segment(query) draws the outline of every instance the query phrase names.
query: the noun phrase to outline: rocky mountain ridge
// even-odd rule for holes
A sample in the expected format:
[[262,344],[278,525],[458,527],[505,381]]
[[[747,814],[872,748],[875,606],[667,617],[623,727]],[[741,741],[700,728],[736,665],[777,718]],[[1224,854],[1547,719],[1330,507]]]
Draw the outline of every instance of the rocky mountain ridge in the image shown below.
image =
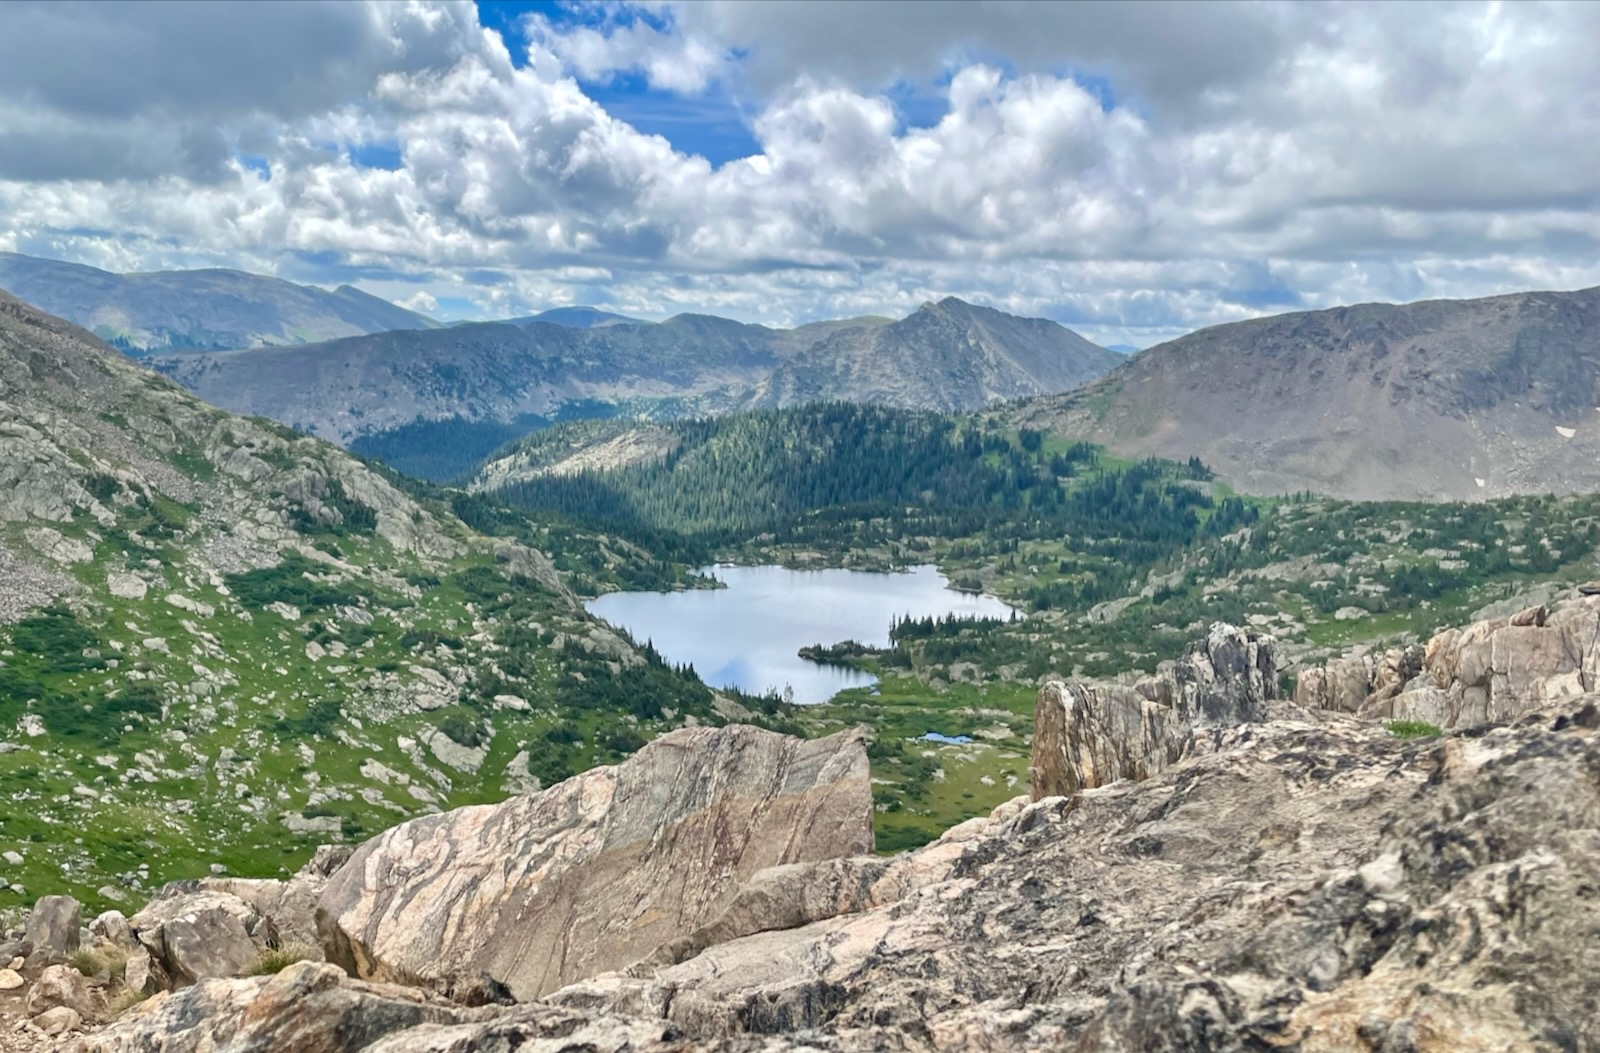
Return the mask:
[[81,265],[11,253],[0,253],[0,287],[18,298],[91,331],[129,353],[144,354],[181,349],[235,349],[269,345],[311,343],[350,335],[398,329],[430,329],[440,323],[345,284],[332,291],[239,271],[218,269],[119,274]]
[[[929,846],[894,857],[818,855],[746,875],[710,925],[683,918],[683,937],[628,967],[587,977],[534,999],[507,1005],[491,968],[466,1003],[398,983],[353,979],[337,967],[306,960],[268,976],[203,978],[151,997],[70,1048],[86,1053],[241,1051],[264,1053],[488,1053],[492,1050],[734,1051],[1204,1050],[1395,1051],[1592,1049],[1600,1042],[1593,889],[1600,869],[1600,696],[1584,693],[1533,706],[1509,722],[1465,726],[1447,735],[1406,738],[1345,714],[1307,709],[1278,698],[1272,638],[1219,624],[1132,698],[1107,699],[1089,685],[1053,681],[1040,690],[1038,722],[1064,731],[1035,742],[1033,793],[955,828]],[[483,922],[478,906],[501,901],[468,860],[455,873],[471,884],[436,884],[453,869],[449,856],[431,855],[434,874],[398,875],[398,897],[424,910],[454,904],[446,921],[412,930],[418,949],[446,935],[497,940],[505,950],[543,946]],[[56,1027],[95,1002],[67,974],[45,970],[30,992],[30,1016]],[[1132,704],[1182,748],[1142,772],[1109,770],[1099,758],[1136,752],[1141,733],[1117,715]],[[319,891],[324,918],[349,897],[332,886],[379,876],[357,857]],[[148,921],[98,918],[96,945],[146,940]],[[612,923],[636,913],[629,898],[598,896],[591,906]],[[830,811],[815,796],[792,815],[801,830]],[[842,800],[863,793],[847,763],[833,776]],[[676,747],[661,739],[628,763],[651,767]],[[489,836],[488,851],[538,833],[508,827]],[[602,805],[643,822],[656,813],[609,799]],[[717,803],[713,796],[669,811],[683,820]],[[41,939],[78,935],[43,921],[32,928]],[[225,894],[211,881],[173,897]],[[330,879],[308,872],[295,880],[308,890]],[[707,774],[735,759],[705,757]],[[714,775],[732,804],[741,793]],[[551,881],[566,862],[539,871]]]
[[1369,304],[1289,314],[1207,328],[1142,352],[1089,387],[1063,397],[1049,397],[1007,411],[1014,425],[1050,428],[1074,439],[1098,441],[1122,456],[1198,457],[1245,492],[1270,495],[1306,490],[1356,500],[1475,500],[1514,494],[1595,490],[1600,484],[1600,287],[1571,292],[1539,291],[1471,300],[1436,300],[1403,305]]
[[[162,359],[156,366],[208,401],[242,413],[264,415],[340,443],[423,425],[555,420],[617,413],[670,418],[826,400],[862,401],[909,408],[974,409],[1002,399],[1066,390],[1108,370],[1121,359],[1048,320],[1019,318],[952,299],[925,306],[899,322],[870,318],[815,323],[786,331],[701,315],[681,315],[658,324],[621,322],[580,329],[540,322],[464,325],[431,332],[386,333],[305,347],[261,349],[245,355],[187,355]],[[419,445],[437,441],[438,429],[415,438]]]

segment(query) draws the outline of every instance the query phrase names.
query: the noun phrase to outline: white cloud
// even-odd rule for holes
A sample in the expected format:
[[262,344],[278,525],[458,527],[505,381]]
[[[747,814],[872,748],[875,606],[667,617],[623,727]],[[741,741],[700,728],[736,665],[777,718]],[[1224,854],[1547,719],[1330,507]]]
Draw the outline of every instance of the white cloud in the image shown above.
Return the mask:
[[408,309],[426,314],[437,312],[439,306],[436,298],[425,290],[419,290],[411,296],[394,301],[400,306]]
[[[522,314],[554,303],[599,302],[636,315],[707,309],[781,324],[829,315],[906,311],[945,293],[1060,318],[1107,342],[1148,343],[1184,328],[1270,311],[1359,300],[1455,296],[1600,283],[1600,76],[1584,49],[1600,30],[1599,4],[1316,5],[924,5],[910,18],[902,5],[699,4],[577,27],[535,18],[525,62],[516,63],[468,5],[412,4],[10,5],[0,51],[0,245],[122,269],[228,264],[305,280],[349,280],[409,304],[467,300],[489,314]],[[718,166],[615,118],[579,85],[632,70],[663,91],[690,94],[743,85],[759,155]],[[943,113],[919,126],[895,103],[910,81]],[[398,150],[398,170],[358,166],[349,152],[375,146]]]
[[731,56],[707,36],[678,31],[676,26],[657,27],[638,17],[626,22],[612,18],[599,25],[557,26],[547,16],[536,14],[526,18],[524,28],[535,43],[557,57],[571,72],[588,81],[604,81],[619,73],[641,72],[652,87],[680,94],[695,94],[703,91],[728,69]]

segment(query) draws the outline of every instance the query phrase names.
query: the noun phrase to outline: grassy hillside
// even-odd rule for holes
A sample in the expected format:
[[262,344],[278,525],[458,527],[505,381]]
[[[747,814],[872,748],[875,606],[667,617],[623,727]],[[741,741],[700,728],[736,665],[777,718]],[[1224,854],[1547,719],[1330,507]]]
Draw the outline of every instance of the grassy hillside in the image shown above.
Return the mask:
[[590,532],[527,527],[529,540],[560,544],[559,567],[536,547],[474,531],[442,503],[318,440],[211,408],[66,324],[0,297],[0,571],[9,585],[0,595],[0,789],[14,805],[0,813],[0,910],[47,891],[74,893],[96,908],[139,901],[158,883],[223,867],[234,874],[271,875],[295,867],[321,842],[357,839],[419,812],[493,799],[623,756],[666,727],[718,718],[708,689],[587,616],[564,580],[579,566],[593,586],[642,580],[615,573],[606,540]]

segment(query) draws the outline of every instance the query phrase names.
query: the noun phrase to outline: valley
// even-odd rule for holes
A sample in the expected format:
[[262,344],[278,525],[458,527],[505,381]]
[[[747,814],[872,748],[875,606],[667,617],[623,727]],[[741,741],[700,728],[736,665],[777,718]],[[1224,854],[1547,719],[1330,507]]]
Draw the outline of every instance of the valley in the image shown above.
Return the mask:
[[[636,420],[599,401],[512,438],[466,470],[457,469],[482,434],[418,431],[387,451],[401,467],[425,455],[458,485],[424,481],[273,421],[218,410],[78,329],[13,299],[0,299],[0,561],[11,586],[0,609],[0,787],[18,806],[0,816],[0,921],[50,890],[99,912],[189,888],[272,888],[309,880],[301,865],[366,843],[402,822],[456,823],[464,806],[546,807],[663,743],[755,725],[785,742],[858,741],[873,868],[949,849],[948,837],[1012,806],[1039,776],[1042,713],[1057,677],[1116,699],[1174,681],[1199,639],[1224,631],[1272,641],[1271,679],[1249,689],[1325,709],[1340,706],[1403,714],[1379,734],[1429,738],[1493,688],[1474,684],[1448,696],[1408,673],[1453,625],[1531,624],[1600,569],[1600,496],[1583,492],[1459,502],[1349,501],[1305,491],[1266,497],[1239,492],[1201,459],[1128,458],[1049,423],[1036,402],[958,412],[835,401],[683,419]],[[1570,675],[1546,670],[1530,683],[1556,697]],[[1539,664],[1556,652],[1543,643],[1506,661]]]
[[[1201,461],[1130,460],[1058,431],[1013,426],[1005,412],[952,413],[837,402],[681,421],[553,420],[478,464],[463,489],[421,482],[269,421],[219,412],[95,345],[93,339],[12,301],[7,313],[8,481],[0,556],[17,585],[0,639],[7,725],[0,780],[37,808],[3,819],[0,836],[23,862],[8,867],[0,897],[22,904],[42,882],[108,906],[174,877],[291,871],[319,841],[356,841],[402,817],[525,791],[624,756],[676,725],[739,720],[812,736],[869,725],[878,841],[883,851],[917,845],[1009,798],[1026,775],[1035,685],[1049,674],[1111,679],[1153,673],[1212,620],[1252,625],[1278,637],[1286,693],[1299,670],[1358,647],[1378,652],[1448,625],[1535,601],[1594,575],[1600,501],[1586,494],[1458,503],[1351,502],[1305,493],[1265,498],[1239,494]],[[851,647],[845,630],[795,642],[876,685],[846,687],[822,705],[787,706],[779,694],[706,687],[717,678],[584,611],[608,594],[711,586],[699,569],[713,564],[878,571],[934,566],[958,588],[999,598],[1026,615],[1017,621],[911,618],[872,646]]]
[[[1123,679],[1154,672],[1214,620],[1254,626],[1278,639],[1284,694],[1292,693],[1298,670],[1352,650],[1374,653],[1431,636],[1440,627],[1524,608],[1596,576],[1600,536],[1600,496],[1530,497],[1471,503],[1351,502],[1305,494],[1266,499],[1236,495],[1200,462],[1122,461],[1095,447],[1028,430],[1008,431],[989,415],[958,418],[836,405],[677,424],[581,423],[532,435],[480,471],[473,488],[540,516],[570,516],[608,534],[636,538],[681,574],[716,559],[751,566],[901,568],[932,563],[957,586],[998,596],[1027,614],[1021,622],[913,622],[898,628],[891,647],[831,658],[880,678],[876,687],[845,689],[826,705],[796,707],[791,726],[822,734],[866,722],[879,732],[873,755],[881,845],[914,845],[1005,798],[1025,774],[1035,684],[1046,675]],[[928,732],[972,740],[962,745],[922,741]],[[590,593],[607,587],[579,577],[577,588]]]

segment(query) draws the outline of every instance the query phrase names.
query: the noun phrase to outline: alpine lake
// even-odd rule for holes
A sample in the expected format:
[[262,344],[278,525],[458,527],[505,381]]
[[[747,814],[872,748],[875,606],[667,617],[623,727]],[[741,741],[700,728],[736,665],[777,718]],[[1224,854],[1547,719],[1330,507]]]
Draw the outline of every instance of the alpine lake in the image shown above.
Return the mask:
[[1031,684],[925,682],[902,671],[880,669],[871,661],[845,666],[800,658],[800,648],[852,641],[887,648],[894,619],[935,617],[1012,618],[1013,608],[993,597],[956,591],[932,565],[891,573],[837,569],[793,570],[777,566],[718,566],[705,569],[725,587],[671,592],[616,592],[588,602],[589,611],[654,647],[668,663],[690,664],[709,687],[734,687],[751,694],[773,693],[795,704],[796,721],[805,734],[823,734],[861,723],[874,727],[877,742],[869,752],[874,775],[878,851],[892,851],[924,843],[958,821],[983,813],[1027,789],[1028,746],[1035,689]]
[[637,642],[650,642],[669,663],[691,665],[708,686],[731,688],[758,695],[772,692],[801,705],[827,702],[844,689],[872,686],[878,679],[858,669],[806,660],[797,654],[802,647],[852,641],[874,647],[887,647],[894,618],[956,617],[1010,618],[1014,609],[996,598],[955,591],[933,566],[920,566],[897,574],[839,569],[793,570],[775,566],[728,566],[705,569],[726,587],[669,592],[615,592],[588,602],[588,611],[629,632]]

